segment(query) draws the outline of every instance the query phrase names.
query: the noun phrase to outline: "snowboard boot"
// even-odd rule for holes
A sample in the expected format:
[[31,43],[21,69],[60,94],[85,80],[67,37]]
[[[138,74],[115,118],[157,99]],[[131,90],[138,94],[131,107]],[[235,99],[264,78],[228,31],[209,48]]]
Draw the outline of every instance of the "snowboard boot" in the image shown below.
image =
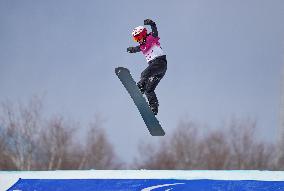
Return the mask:
[[146,93],[145,92],[145,87],[143,86],[144,85],[138,82],[137,85],[137,86],[142,94]]
[[151,104],[150,107],[150,108],[154,114],[155,115],[159,114],[158,113],[158,108],[159,104],[157,103],[153,103],[155,104]]

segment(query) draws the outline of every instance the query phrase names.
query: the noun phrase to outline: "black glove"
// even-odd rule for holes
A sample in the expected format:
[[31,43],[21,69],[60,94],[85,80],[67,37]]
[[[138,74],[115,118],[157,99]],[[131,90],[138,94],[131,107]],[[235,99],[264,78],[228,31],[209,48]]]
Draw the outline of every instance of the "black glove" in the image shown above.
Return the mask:
[[134,47],[128,47],[127,50],[127,52],[132,53],[134,53],[135,50]]
[[148,25],[155,24],[155,22],[150,19],[145,19],[144,21],[144,25]]

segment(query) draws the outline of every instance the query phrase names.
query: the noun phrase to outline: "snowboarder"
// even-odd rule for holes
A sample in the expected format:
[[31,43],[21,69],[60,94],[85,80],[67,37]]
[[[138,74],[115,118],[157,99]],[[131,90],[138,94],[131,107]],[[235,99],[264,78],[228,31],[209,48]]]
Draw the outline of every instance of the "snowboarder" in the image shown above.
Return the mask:
[[147,29],[143,26],[139,26],[133,29],[132,34],[134,41],[139,43],[139,45],[135,47],[131,47],[127,48],[127,52],[134,53],[142,51],[148,63],[148,67],[142,72],[140,80],[137,85],[141,92],[146,95],[150,108],[156,116],[158,112],[159,103],[156,95],[154,91],[158,84],[165,74],[167,69],[167,63],[166,56],[163,51],[161,47],[159,42],[158,31],[155,22],[150,19],[144,20],[144,25],[150,25],[153,32],[147,33]]

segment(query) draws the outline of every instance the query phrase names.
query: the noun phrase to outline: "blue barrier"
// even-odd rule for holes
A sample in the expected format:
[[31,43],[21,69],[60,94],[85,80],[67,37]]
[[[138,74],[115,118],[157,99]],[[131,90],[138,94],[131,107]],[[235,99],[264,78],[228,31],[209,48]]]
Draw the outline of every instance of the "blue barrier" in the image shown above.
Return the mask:
[[235,180],[186,180],[164,179],[19,179],[8,191],[78,191],[138,191],[284,191],[284,181],[266,181],[244,180],[239,181]]
[[0,191],[284,191],[284,171],[205,171],[167,170],[85,170],[81,171],[71,170],[73,171],[64,170],[62,171],[0,171]]

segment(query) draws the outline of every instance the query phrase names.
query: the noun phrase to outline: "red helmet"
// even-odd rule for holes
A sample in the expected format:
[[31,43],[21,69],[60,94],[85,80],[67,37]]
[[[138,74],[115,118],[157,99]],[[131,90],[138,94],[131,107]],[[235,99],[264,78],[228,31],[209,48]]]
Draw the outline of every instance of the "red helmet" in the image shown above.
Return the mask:
[[139,26],[135,28],[134,29],[132,33],[132,34],[134,41],[138,42],[144,39],[147,35],[147,29],[143,26]]

